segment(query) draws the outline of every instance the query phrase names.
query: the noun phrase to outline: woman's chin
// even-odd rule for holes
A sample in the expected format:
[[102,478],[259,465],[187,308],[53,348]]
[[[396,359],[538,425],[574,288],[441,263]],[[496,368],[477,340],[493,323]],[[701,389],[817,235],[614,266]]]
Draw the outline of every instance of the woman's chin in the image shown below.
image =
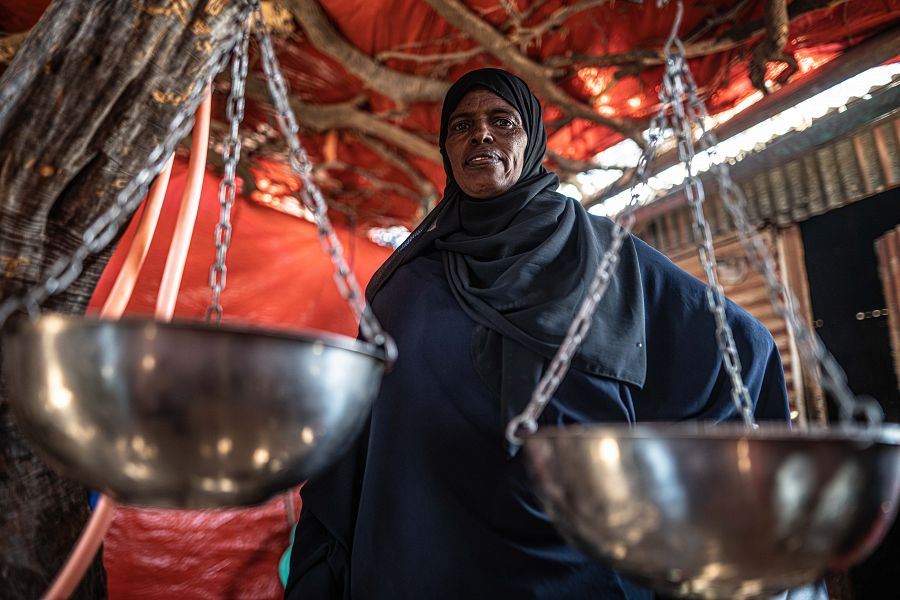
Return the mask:
[[467,196],[476,199],[490,199],[499,196],[510,189],[513,185],[495,181],[480,181],[474,178],[470,178],[459,185],[462,190]]

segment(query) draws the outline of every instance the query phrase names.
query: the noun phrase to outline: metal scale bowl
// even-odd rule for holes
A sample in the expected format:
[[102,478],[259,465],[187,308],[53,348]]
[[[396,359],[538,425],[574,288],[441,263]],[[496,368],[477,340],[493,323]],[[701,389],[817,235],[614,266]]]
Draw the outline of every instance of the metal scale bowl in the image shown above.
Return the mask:
[[378,388],[385,363],[383,353],[375,346],[347,338],[317,333],[290,335],[265,331],[130,319],[109,321],[47,315],[35,321],[22,320],[9,327],[3,339],[4,371],[18,423],[49,463],[69,476],[108,494],[115,500],[131,504],[193,508],[253,504],[306,479],[337,458],[361,430]]
[[[231,127],[224,146],[224,176],[219,188],[220,218],[215,230],[216,260],[209,273],[212,298],[205,323],[170,322],[179,281],[167,286],[170,296],[157,307],[157,319],[87,319],[39,313],[38,305],[50,295],[64,290],[80,273],[85,259],[111,242],[143,198],[150,180],[160,172],[191,125],[188,116],[195,106],[209,124],[209,84],[196,86],[162,142],[151,151],[148,165],[117,194],[114,206],[83,233],[81,246],[52,266],[45,280],[20,296],[0,303],[0,324],[6,323],[3,333],[3,367],[17,421],[36,449],[59,471],[124,503],[162,507],[198,508],[255,504],[312,476],[349,449],[368,416],[384,370],[396,359],[393,342],[367,308],[360,286],[346,261],[327,215],[327,203],[310,175],[312,168],[298,137],[299,128],[287,98],[287,91],[258,2],[252,0],[241,13],[233,45],[222,45],[211,58],[213,75],[231,61],[231,85],[226,112]],[[225,258],[231,238],[230,216],[237,190],[235,181],[241,146],[239,128],[243,115],[252,20],[255,24],[267,81],[277,109],[276,120],[289,146],[291,165],[303,183],[302,200],[315,218],[322,247],[333,263],[338,290],[359,322],[362,341],[316,332],[294,334],[221,326],[222,308],[219,302],[226,280]],[[191,160],[203,149],[197,164],[201,180],[207,142],[196,130]],[[20,308],[28,309],[32,320],[5,321]],[[185,231],[189,242],[193,219]]]
[[846,568],[862,559],[877,546],[896,515],[900,488],[900,426],[796,432],[773,424],[750,431],[742,425],[707,425],[687,422],[677,424],[544,428],[525,440],[531,473],[547,512],[569,543],[635,580],[667,595],[731,599],[765,597],[818,579],[828,568]]
[[[234,43],[218,45],[208,57],[210,78],[231,62],[231,85],[226,112],[230,127],[223,149],[224,176],[219,186],[219,219],[215,230],[216,260],[210,270],[211,303],[204,323],[170,323],[194,219],[185,217],[198,200],[208,139],[211,80],[196,82],[162,141],[151,150],[147,165],[117,193],[113,205],[81,234],[82,244],[48,268],[43,281],[0,302],[4,372],[18,424],[40,454],[61,473],[104,492],[70,557],[44,597],[68,598],[92,560],[115,514],[116,501],[161,507],[198,508],[255,504],[315,474],[349,449],[368,416],[383,373],[396,357],[395,345],[366,306],[363,294],[327,216],[328,205],[312,179],[309,159],[298,138],[299,130],[258,0],[248,0],[236,18]],[[236,172],[241,146],[239,129],[243,114],[252,22],[258,39],[269,88],[276,106],[276,121],[289,146],[291,166],[302,182],[301,200],[315,218],[321,244],[332,262],[338,291],[358,320],[363,342],[315,332],[296,335],[220,326],[223,309],[219,301],[226,282],[226,256],[231,238],[231,212],[237,195]],[[156,319],[86,319],[39,313],[41,302],[66,289],[81,273],[86,259],[111,243],[140,204],[153,177],[163,190],[176,146],[192,126],[188,116],[196,107],[200,126],[194,129],[189,177],[157,304]],[[117,301],[100,311],[104,316],[121,316],[131,292],[109,295]],[[125,259],[135,277],[146,251],[146,245]],[[166,194],[151,192],[144,215]],[[154,224],[134,235],[148,245]],[[7,320],[22,308],[32,319]],[[133,286],[120,276],[113,288]]]

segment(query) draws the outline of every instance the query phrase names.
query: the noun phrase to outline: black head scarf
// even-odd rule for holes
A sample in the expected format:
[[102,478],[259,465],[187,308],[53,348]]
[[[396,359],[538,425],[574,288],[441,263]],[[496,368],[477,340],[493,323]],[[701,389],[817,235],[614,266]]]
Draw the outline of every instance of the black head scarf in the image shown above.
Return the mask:
[[[448,91],[441,114],[440,148],[447,177],[443,200],[375,274],[366,291],[369,303],[396,269],[416,256],[436,250],[442,252],[446,277],[461,308],[478,324],[473,342],[476,368],[486,381],[500,396],[504,422],[523,409],[547,361],[554,356],[593,278],[601,256],[611,239],[612,225],[608,219],[590,217],[581,204],[555,191],[560,180],[542,166],[547,140],[540,103],[521,79],[499,69],[482,69],[465,74]],[[518,110],[528,137],[521,177],[509,190],[492,199],[469,198],[455,182],[445,146],[449,118],[463,97],[473,89],[488,89]],[[593,319],[590,333],[573,361],[572,367],[642,387],[645,375],[643,295],[634,247],[630,239],[623,245],[619,267]]]

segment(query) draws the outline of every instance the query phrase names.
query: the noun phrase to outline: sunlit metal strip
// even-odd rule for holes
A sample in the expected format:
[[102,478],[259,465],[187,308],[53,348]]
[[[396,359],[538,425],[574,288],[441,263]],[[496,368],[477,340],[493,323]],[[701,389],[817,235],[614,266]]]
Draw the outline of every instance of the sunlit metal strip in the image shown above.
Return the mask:
[[900,377],[900,226],[876,240],[875,246],[879,265],[879,272],[887,305],[888,323],[894,363],[895,376]]
[[[766,150],[759,151],[751,170],[741,163],[734,166],[735,178],[747,197],[747,211],[751,221],[759,226],[774,225],[781,227],[800,222],[900,185],[900,111],[811,150],[781,163],[766,158]],[[661,200],[670,204],[669,210],[654,210],[650,218],[641,219],[639,211],[635,232],[664,251],[678,251],[693,244],[689,230],[677,227],[681,214],[676,218],[673,213],[686,211],[684,204],[673,194],[671,200]],[[726,234],[733,228],[727,218],[719,218],[722,212],[718,197],[709,198],[709,212],[719,235]]]

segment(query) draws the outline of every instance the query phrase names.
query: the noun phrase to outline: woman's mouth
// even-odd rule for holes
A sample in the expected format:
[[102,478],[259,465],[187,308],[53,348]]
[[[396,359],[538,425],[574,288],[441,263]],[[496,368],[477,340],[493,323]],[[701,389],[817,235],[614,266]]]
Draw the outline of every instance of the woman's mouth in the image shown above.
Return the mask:
[[464,164],[469,167],[474,167],[490,165],[500,162],[500,158],[497,154],[490,152],[479,152],[467,158]]

